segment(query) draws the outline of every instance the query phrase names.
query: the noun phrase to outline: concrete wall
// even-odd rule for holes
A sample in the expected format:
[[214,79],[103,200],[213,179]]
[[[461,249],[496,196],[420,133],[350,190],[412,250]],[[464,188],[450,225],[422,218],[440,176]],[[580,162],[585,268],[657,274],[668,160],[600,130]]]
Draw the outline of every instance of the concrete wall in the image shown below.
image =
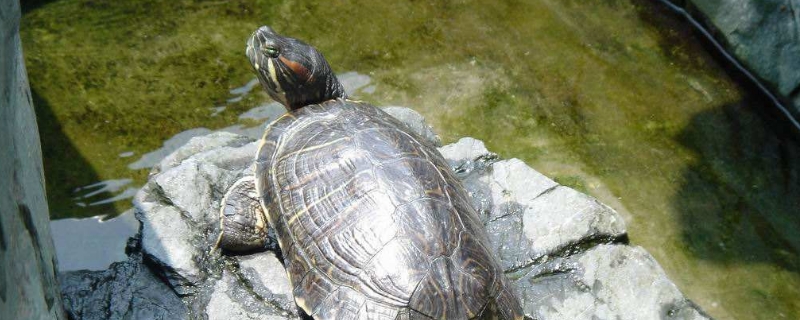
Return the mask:
[[61,299],[55,276],[56,263],[53,243],[49,227],[49,216],[45,193],[40,141],[25,68],[19,34],[20,8],[18,0],[0,0],[0,93],[0,319],[65,319]]

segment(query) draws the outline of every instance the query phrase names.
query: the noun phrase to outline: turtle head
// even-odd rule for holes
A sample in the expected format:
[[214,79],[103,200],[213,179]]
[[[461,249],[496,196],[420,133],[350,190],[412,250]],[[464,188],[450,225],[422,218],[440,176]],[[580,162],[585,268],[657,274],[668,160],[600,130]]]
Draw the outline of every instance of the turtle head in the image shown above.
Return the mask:
[[324,57],[313,47],[297,39],[282,36],[275,33],[270,27],[264,26],[254,32],[248,40],[246,53],[262,85],[272,98],[281,103],[289,110],[294,110],[310,104],[314,104],[333,99],[346,97],[344,88],[335,76]]

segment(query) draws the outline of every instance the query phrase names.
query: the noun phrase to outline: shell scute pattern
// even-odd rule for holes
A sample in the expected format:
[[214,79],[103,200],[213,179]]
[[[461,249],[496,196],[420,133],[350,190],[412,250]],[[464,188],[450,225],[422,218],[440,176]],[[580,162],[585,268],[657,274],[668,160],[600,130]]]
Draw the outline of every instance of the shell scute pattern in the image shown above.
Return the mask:
[[352,289],[345,287],[340,287],[334,292],[322,303],[317,316],[322,319],[332,319],[353,320],[360,319],[361,312],[367,299]]
[[320,271],[316,269],[310,269],[308,273],[304,276],[300,282],[294,285],[294,295],[299,306],[312,314],[316,312],[321,305],[321,302],[328,298],[332,292],[339,288]]
[[450,255],[458,245],[459,233],[464,229],[459,226],[458,216],[450,206],[442,201],[428,198],[421,198],[399,208],[395,218],[402,235],[407,238],[414,240],[413,244],[420,247],[420,252],[427,256],[428,260],[432,260],[438,257]]
[[476,315],[503,289],[501,269],[483,243],[488,243],[487,237],[459,182],[434,148],[424,144],[395,119],[372,106],[346,100],[335,100],[301,108],[275,121],[266,133],[257,158],[257,183],[271,225],[276,229],[286,264],[297,302],[306,312],[321,319],[384,319],[459,318]]
[[378,162],[395,159],[402,159],[408,157],[424,157],[425,155],[420,144],[415,144],[413,140],[409,139],[411,136],[394,128],[370,128],[358,132],[354,136],[355,143],[359,148],[368,149],[370,150],[369,156],[373,161]]
[[[385,215],[377,216],[364,216],[359,218],[345,229],[331,237],[331,244],[335,252],[340,252],[342,258],[355,267],[362,269],[366,268],[368,264],[374,257],[388,242],[396,237],[398,229],[391,216]],[[350,239],[354,239],[358,245],[350,245]],[[364,239],[376,239],[376,241],[367,241]]]

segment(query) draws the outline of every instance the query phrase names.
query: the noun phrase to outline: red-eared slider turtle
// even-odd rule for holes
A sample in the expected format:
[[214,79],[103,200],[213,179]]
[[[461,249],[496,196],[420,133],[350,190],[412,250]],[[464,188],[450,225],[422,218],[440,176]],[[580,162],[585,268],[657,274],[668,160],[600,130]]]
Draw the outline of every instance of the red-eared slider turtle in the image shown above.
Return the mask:
[[223,200],[219,246],[225,249],[244,250],[263,245],[266,238],[265,219],[275,231],[297,305],[316,319],[522,319],[521,307],[495,256],[491,252],[486,232],[463,187],[438,151],[391,116],[371,105],[347,99],[343,88],[320,53],[301,41],[279,35],[267,27],[261,27],[248,40],[246,52],[263,86],[270,96],[285,105],[288,112],[267,127],[256,156],[255,178],[244,178],[232,186]]

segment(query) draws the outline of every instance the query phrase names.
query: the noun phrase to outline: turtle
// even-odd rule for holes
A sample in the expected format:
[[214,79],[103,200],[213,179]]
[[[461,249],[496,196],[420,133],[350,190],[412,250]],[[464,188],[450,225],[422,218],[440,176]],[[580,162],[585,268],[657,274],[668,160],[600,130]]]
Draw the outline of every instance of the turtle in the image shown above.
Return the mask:
[[303,41],[278,34],[268,26],[257,28],[247,41],[246,54],[263,88],[275,100],[283,104],[288,111],[266,127],[255,157],[254,175],[242,177],[229,188],[221,203],[219,236],[216,246],[225,250],[246,251],[265,246],[270,228],[274,231],[297,306],[306,314],[316,319],[524,319],[520,303],[490,245],[486,231],[463,186],[438,150],[402,123],[378,108],[367,103],[350,99],[321,53]]

